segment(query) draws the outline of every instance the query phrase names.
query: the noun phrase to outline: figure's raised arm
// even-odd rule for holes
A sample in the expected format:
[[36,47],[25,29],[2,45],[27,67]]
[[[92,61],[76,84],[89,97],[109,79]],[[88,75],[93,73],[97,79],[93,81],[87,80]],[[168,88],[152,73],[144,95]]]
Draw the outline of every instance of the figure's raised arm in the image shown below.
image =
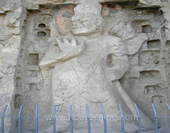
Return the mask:
[[73,38],[61,37],[63,38],[58,38],[57,41],[57,45],[54,45],[50,46],[50,47],[47,51],[44,57],[39,64],[42,70],[43,69],[50,67],[54,67],[58,62],[66,61],[64,60],[70,59],[82,53],[85,47],[84,42],[85,41],[78,40],[74,38]]
[[106,76],[107,77],[109,81],[113,81],[121,79],[127,70],[129,65],[128,60],[128,59],[125,48],[124,43],[120,40],[122,39],[117,38],[113,38],[111,36],[108,42],[108,53],[106,61],[107,63],[107,67],[105,72]]

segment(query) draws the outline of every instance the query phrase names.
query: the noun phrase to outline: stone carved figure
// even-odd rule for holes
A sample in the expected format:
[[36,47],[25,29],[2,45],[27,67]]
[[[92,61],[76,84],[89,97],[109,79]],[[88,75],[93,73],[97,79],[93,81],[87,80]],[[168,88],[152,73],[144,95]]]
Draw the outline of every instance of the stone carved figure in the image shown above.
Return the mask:
[[[58,44],[54,45],[51,45],[44,57],[39,64],[42,71],[46,71],[52,68],[52,87],[51,85],[52,92],[52,96],[53,104],[57,104],[55,105],[60,106],[68,107],[65,109],[63,108],[62,112],[67,111],[70,104],[72,104],[73,108],[77,113],[81,113],[85,114],[85,110],[84,108],[87,103],[89,106],[90,110],[95,110],[97,114],[102,114],[101,112],[100,103],[105,107],[106,114],[111,114],[115,116],[120,116],[118,105],[120,103],[129,107],[129,110],[125,110],[128,112],[132,112],[132,114],[137,115],[132,101],[125,91],[122,88],[119,81],[126,72],[128,68],[128,59],[125,47],[123,43],[120,38],[112,36],[106,34],[102,34],[103,19],[101,15],[101,11],[102,7],[99,3],[82,3],[75,7],[74,10],[75,15],[72,17],[73,29],[72,31],[73,35],[65,35],[60,37],[56,39]],[[141,115],[146,118],[145,121],[142,121],[145,128],[153,128],[153,124],[141,111]],[[61,122],[57,128],[57,132],[63,132],[68,130],[69,125],[65,124],[62,126]],[[113,123],[109,122],[108,127],[110,124],[111,129],[116,131],[120,131],[120,123]],[[96,130],[101,128],[101,124],[95,122],[94,126]],[[129,129],[129,132],[134,132],[138,129],[131,126],[134,129]],[[83,127],[83,125],[77,123],[77,128]],[[98,133],[103,130],[97,130]]]

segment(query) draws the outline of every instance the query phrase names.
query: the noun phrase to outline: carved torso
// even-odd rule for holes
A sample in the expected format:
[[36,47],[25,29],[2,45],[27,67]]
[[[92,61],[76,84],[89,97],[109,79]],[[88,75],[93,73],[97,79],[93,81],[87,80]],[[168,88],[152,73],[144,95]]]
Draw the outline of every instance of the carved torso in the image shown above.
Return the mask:
[[[113,51],[112,47],[115,44],[109,44],[109,41],[105,39],[110,37],[104,36],[100,36],[95,38],[85,40],[85,44],[86,46],[84,51],[82,54],[71,59],[66,60],[57,64],[56,65],[53,72],[52,83],[52,88],[54,95],[53,93],[54,104],[61,105],[66,105],[71,104],[76,106],[78,106],[74,108],[79,108],[79,106],[84,106],[88,103],[93,108],[97,103],[102,104],[104,103],[109,104],[108,108],[112,107],[118,98],[115,97],[118,97],[114,93],[114,89],[111,85],[105,74],[105,71],[107,66],[107,62],[106,62],[108,54],[109,53],[110,53],[111,48],[113,53],[115,49],[119,49],[119,46],[115,46]],[[116,44],[120,43],[117,38],[114,38]],[[113,37],[109,38],[113,40]]]

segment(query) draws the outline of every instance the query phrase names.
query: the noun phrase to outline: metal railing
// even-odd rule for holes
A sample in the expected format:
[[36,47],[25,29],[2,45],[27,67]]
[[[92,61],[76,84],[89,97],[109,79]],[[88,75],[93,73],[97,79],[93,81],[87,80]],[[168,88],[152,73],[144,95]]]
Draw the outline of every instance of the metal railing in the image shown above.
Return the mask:
[[[158,133],[158,116],[154,105],[152,102],[152,108],[154,113],[155,125],[155,133]],[[142,129],[141,118],[139,110],[136,104],[134,104],[138,117],[138,128],[139,126],[138,132],[141,133],[142,133]],[[121,132],[124,133],[125,133],[124,124],[124,117],[123,112],[121,106],[121,104],[119,104],[119,107],[121,119]],[[86,109],[87,117],[88,133],[91,133],[90,115],[90,111],[88,105],[86,105]],[[100,104],[103,116],[104,129],[104,133],[107,133],[107,121],[105,112],[102,104]],[[4,133],[4,121],[5,113],[7,109],[8,105],[6,105],[1,115],[1,133]],[[54,105],[53,108],[53,115],[52,119],[53,123],[53,133],[56,133],[56,116],[55,118],[56,110],[56,105]],[[21,105],[19,110],[18,117],[18,133],[21,133],[21,115],[23,107],[23,105]],[[72,106],[71,104],[69,109],[70,119],[70,132],[73,133],[74,133],[73,125]],[[38,133],[38,105],[36,105],[35,112],[35,133]],[[170,107],[167,102],[166,105],[169,111],[170,111]]]

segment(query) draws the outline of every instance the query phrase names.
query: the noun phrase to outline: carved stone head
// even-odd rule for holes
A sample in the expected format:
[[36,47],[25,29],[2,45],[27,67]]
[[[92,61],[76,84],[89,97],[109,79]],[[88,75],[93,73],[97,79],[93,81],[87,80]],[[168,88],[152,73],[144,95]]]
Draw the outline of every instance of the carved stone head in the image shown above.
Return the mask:
[[101,32],[102,29],[103,19],[101,15],[101,12],[102,8],[101,4],[95,2],[93,3],[89,3],[91,4],[85,3],[80,4],[74,8],[75,15],[72,18],[73,28],[72,32],[74,33],[72,34],[81,35],[89,35],[94,34],[100,32]]
[[72,30],[71,17],[73,16],[74,12],[73,10],[74,6],[75,5],[64,5],[60,6],[57,10],[54,10],[54,15],[53,22],[55,26],[55,27],[59,33],[59,34],[63,34],[64,35],[71,32]]

